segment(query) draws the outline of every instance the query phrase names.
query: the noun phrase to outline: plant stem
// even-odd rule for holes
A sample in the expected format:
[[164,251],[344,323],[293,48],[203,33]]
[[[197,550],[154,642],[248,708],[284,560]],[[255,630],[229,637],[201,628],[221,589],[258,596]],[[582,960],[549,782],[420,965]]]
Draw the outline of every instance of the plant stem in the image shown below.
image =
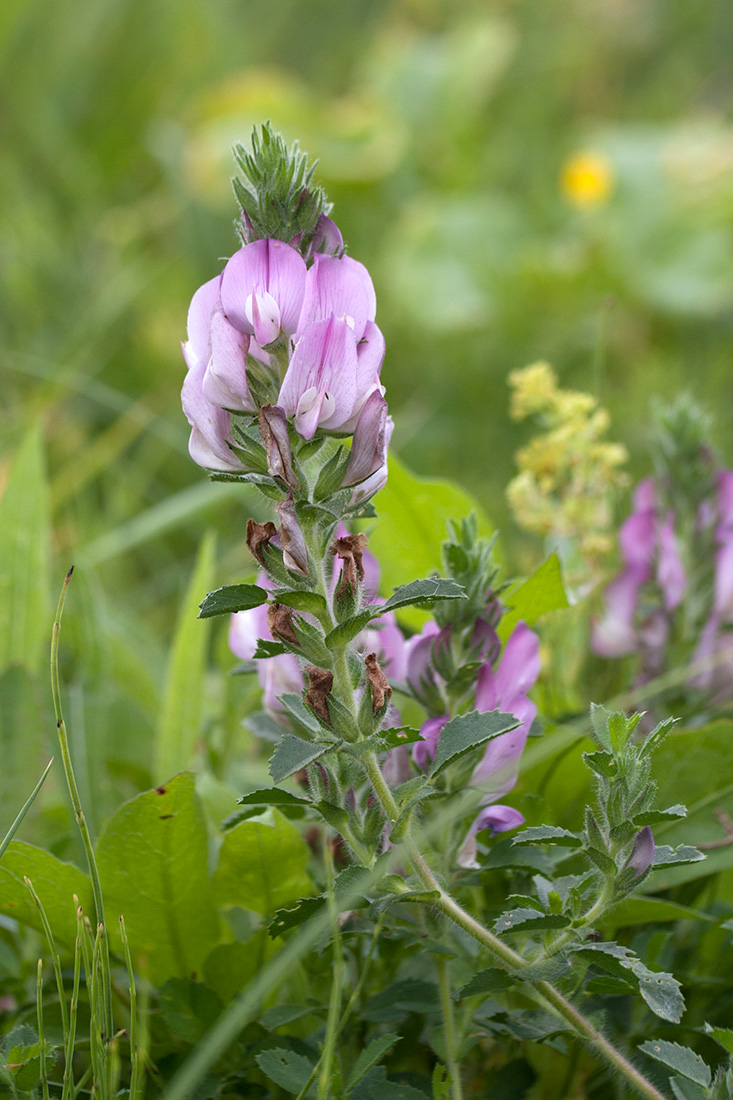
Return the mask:
[[[529,982],[556,1013],[568,1023],[578,1035],[588,1042],[593,1050],[623,1076],[631,1087],[648,1100],[667,1100],[664,1096],[576,1009],[547,981],[534,980]],[[520,971],[527,965],[523,957],[508,946],[471,916],[441,887],[407,830],[405,836],[407,857],[426,888],[431,891],[438,891],[440,897],[432,903],[455,923],[485,947],[509,970]],[[387,819],[394,823],[398,814],[398,809],[391,792],[383,777],[375,753],[364,754],[363,763]]]
[[328,839],[324,836],[323,846],[327,877],[327,902],[330,915],[333,955],[333,970],[324,1045],[318,1079],[317,1100],[327,1100],[331,1094],[332,1065],[338,1029],[344,969],[341,940],[334,891],[334,882],[332,854],[328,845]]
[[50,1100],[47,1075],[46,1043],[44,1029],[43,1006],[43,989],[42,960],[39,958],[37,972],[37,1017],[39,1041],[39,1058],[40,1080],[42,1090],[43,1100]]
[[460,1075],[460,1064],[457,1059],[458,1047],[450,980],[447,961],[443,956],[436,956],[435,963],[437,973],[444,1026],[447,1062],[450,1078],[452,1100],[463,1100],[463,1096]]
[[[87,857],[94,899],[96,924],[104,929],[104,908],[102,891],[92,841],[81,803],[70,754],[68,738],[61,705],[58,657],[61,622],[65,600],[73,572],[73,565],[64,579],[53,626],[50,663],[53,701],[62,760],[67,784],[75,816]],[[104,1037],[108,1040],[112,1039],[114,1028],[112,1012],[111,977],[109,955],[106,939],[106,931],[103,931],[104,945],[102,952],[104,1015],[102,1027]]]

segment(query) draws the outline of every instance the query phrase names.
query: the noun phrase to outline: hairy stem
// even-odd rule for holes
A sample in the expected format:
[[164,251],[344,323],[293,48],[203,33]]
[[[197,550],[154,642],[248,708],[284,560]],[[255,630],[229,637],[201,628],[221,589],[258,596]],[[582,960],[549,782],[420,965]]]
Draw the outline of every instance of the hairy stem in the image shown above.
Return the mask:
[[[567,1022],[580,1037],[587,1041],[596,1054],[613,1067],[642,1096],[650,1100],[667,1100],[664,1096],[568,1001],[547,981],[534,980],[529,982],[555,1013]],[[527,964],[522,956],[509,947],[468,913],[441,887],[411,836],[407,833],[405,838],[406,854],[415,872],[429,891],[438,891],[440,897],[431,903],[488,950],[504,968],[515,971],[524,969]],[[398,809],[391,792],[381,773],[375,754],[369,753],[363,759],[367,773],[387,819],[392,822],[396,820]]]

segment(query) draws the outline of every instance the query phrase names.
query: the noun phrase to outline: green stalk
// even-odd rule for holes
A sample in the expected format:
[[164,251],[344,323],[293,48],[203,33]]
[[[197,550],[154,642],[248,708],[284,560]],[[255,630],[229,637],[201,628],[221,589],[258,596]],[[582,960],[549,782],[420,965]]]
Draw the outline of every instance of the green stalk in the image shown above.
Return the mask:
[[444,956],[435,956],[435,966],[437,972],[445,1035],[447,1062],[450,1079],[452,1100],[463,1100],[463,1096],[460,1075],[460,1064],[457,1059],[458,1049],[458,1041],[456,1032],[452,994],[447,962]]
[[73,1100],[75,1093],[73,1077],[73,1059],[75,1040],[81,966],[82,945],[84,934],[83,919],[81,908],[77,908],[77,934],[75,944],[74,967],[74,974],[68,1026],[65,1032],[65,1061],[62,1094],[62,1100]]
[[120,915],[120,930],[128,976],[129,985],[130,1007],[129,1042],[131,1067],[130,1100],[141,1100],[142,1094],[142,1070],[137,1031],[137,993],[131,954],[125,926],[124,918]]
[[62,1028],[64,1035],[68,1028],[68,1021],[63,981],[61,962],[50,925],[42,903],[34,888],[30,879],[24,875],[24,881],[38,910],[52,960],[59,999]]
[[[53,626],[51,650],[51,677],[53,701],[63,766],[74,813],[85,850],[91,878],[94,899],[96,923],[104,928],[104,906],[101,885],[93,845],[81,803],[70,754],[67,733],[62,712],[58,663],[58,656],[61,621],[65,600],[73,572],[73,565],[64,579]],[[102,956],[104,1008],[102,1029],[105,1039],[111,1039],[114,1029],[112,1010],[111,977],[108,947],[106,943],[106,934],[103,930],[105,945]]]
[[50,1100],[47,1075],[46,1043],[44,1029],[43,1004],[43,977],[42,972],[43,968],[42,959],[39,958],[37,972],[37,1019],[39,1043],[40,1080],[42,1091],[43,1100]]

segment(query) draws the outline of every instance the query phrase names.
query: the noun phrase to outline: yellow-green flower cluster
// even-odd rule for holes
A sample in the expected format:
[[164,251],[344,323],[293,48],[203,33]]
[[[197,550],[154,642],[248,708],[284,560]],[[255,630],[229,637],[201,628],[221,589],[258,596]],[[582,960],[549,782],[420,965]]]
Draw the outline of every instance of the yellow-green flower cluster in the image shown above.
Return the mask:
[[624,446],[603,440],[610,423],[607,410],[599,406],[596,398],[586,393],[558,388],[556,375],[548,363],[539,362],[510,374],[509,381],[513,391],[510,411],[513,419],[521,420],[529,416],[535,416],[544,430],[516,453],[520,473],[507,486],[507,496],[517,524],[526,530],[560,541],[572,541],[586,568],[595,573],[599,558],[613,546],[611,501],[615,490],[627,480],[618,470],[628,459]]

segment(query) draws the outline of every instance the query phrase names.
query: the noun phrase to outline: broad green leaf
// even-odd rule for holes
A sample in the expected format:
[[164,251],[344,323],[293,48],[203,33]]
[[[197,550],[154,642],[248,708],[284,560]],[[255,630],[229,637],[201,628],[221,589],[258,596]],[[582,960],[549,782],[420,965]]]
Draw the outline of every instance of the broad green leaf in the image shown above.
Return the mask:
[[290,734],[285,734],[277,746],[269,764],[269,772],[274,782],[278,783],[303,768],[317,759],[327,751],[328,747],[322,743],[305,741]]
[[0,671],[12,663],[24,664],[31,672],[35,670],[42,653],[50,643],[51,620],[49,616],[49,546],[50,512],[40,426],[35,426],[25,437],[12,460],[0,498]]
[[221,587],[209,593],[200,604],[200,611],[198,617],[202,619],[215,616],[229,614],[258,607],[268,600],[269,594],[266,590],[254,584],[235,584]]
[[462,586],[449,579],[436,577],[413,581],[396,589],[393,593],[379,609],[379,615],[415,604],[431,603],[445,599],[460,599],[465,598],[465,592]]
[[274,939],[280,936],[308,920],[323,909],[325,902],[324,896],[301,898],[296,904],[278,909],[273,918],[268,925],[269,934]]
[[160,714],[155,737],[153,774],[156,781],[163,781],[189,764],[197,741],[201,734],[202,697],[210,624],[197,621],[199,594],[209,586],[214,564],[214,537],[210,533],[202,541],[194,572],[182,603],[167,670],[162,710]]
[[345,1085],[345,1096],[349,1094],[370,1070],[387,1052],[393,1046],[402,1039],[400,1035],[387,1033],[372,1040],[366,1048],[361,1051]]
[[274,914],[277,909],[313,893],[313,886],[307,870],[310,854],[308,847],[296,827],[273,807],[257,818],[243,822],[227,833],[224,837],[212,883],[214,895],[219,905],[225,908],[237,906],[262,914]]
[[544,825],[527,828],[514,838],[513,843],[518,845],[537,843],[553,844],[568,847],[580,847],[582,842],[577,835],[563,828]]
[[571,922],[570,918],[562,914],[543,914],[532,908],[516,908],[502,914],[495,922],[493,929],[496,934],[502,934],[519,930],[521,931],[535,929],[553,929],[567,927]]
[[711,1073],[710,1069],[700,1056],[690,1049],[679,1044],[658,1039],[645,1042],[638,1048],[652,1058],[660,1062],[676,1072],[707,1089],[711,1082]]
[[193,773],[182,773],[160,787],[143,793],[121,807],[109,821],[100,837],[97,856],[109,929],[117,929],[119,916],[123,914],[135,964],[158,986],[169,977],[194,977],[201,974],[204,959],[218,938],[219,921],[211,899],[208,872],[208,846],[204,814],[194,790]]
[[490,994],[508,989],[517,979],[507,972],[495,967],[490,967],[480,971],[465,985],[461,988],[457,995],[461,998],[477,995]]
[[73,945],[76,935],[76,907],[73,895],[77,896],[85,914],[93,918],[94,910],[89,877],[74,865],[61,861],[50,853],[26,843],[12,841],[0,861],[0,912],[40,931],[44,930],[38,912],[23,878],[28,877],[42,903],[55,938],[69,946]]
[[474,711],[455,718],[448,722],[441,733],[434,761],[429,773],[431,777],[436,775],[467,752],[517,727],[520,723],[516,717],[496,710],[489,712]]
[[[446,537],[446,520],[459,519],[474,511],[479,519],[479,534],[488,538],[495,532],[478,501],[450,481],[417,477],[390,453],[388,483],[373,500],[379,519],[373,530],[369,532],[369,548],[379,561],[384,592],[408,583],[416,577],[423,577],[442,570],[441,546]],[[409,608],[400,611],[400,619],[419,630],[426,619],[425,613]]]
[[679,1022],[684,1011],[684,999],[681,992],[680,984],[670,973],[650,971],[629,948],[619,944],[610,942],[586,943],[575,953],[625,980],[630,974],[638,983],[640,993],[654,1013],[661,1018],[675,1023]]
[[[313,1070],[313,1063],[304,1056],[287,1049],[277,1048],[264,1051],[254,1056],[258,1065],[265,1075],[286,1091],[295,1094],[300,1093],[310,1077]],[[306,1095],[312,1094],[310,1088]]]
[[677,804],[666,809],[652,810],[634,815],[634,824],[639,826],[654,825],[675,820],[687,816],[687,807],[681,804]]
[[654,853],[654,868],[684,864],[695,863],[705,859],[705,854],[692,846],[686,845],[680,845],[675,848],[668,845],[656,845]]
[[502,617],[498,627],[498,633],[501,640],[506,641],[519,621],[523,621],[530,626],[539,618],[548,612],[569,606],[562,579],[560,564],[557,554],[552,554],[529,578],[524,581],[511,586],[502,594],[502,602],[507,609]]

